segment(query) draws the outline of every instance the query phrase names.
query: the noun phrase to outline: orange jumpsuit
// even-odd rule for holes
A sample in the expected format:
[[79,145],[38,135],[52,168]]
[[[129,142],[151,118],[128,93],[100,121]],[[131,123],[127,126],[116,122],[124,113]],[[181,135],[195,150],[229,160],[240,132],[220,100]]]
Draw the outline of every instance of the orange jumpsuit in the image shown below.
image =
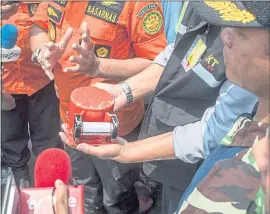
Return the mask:
[[19,33],[18,37],[17,44],[22,50],[22,51],[18,60],[14,62],[10,62],[4,63],[4,71],[2,75],[4,86],[4,90],[10,94],[27,94],[29,97],[50,83],[50,81],[40,66],[35,64],[31,60],[32,52],[30,48],[29,41],[29,31],[33,24],[31,21],[31,18],[34,14],[37,8],[38,8],[39,2],[33,3],[21,3],[17,13],[9,18],[9,20],[3,20],[2,25],[6,24],[6,23],[15,25],[18,29]]
[[5,91],[12,95],[16,103],[16,107],[9,111],[1,111],[1,128],[2,166],[7,166],[12,168],[17,186],[20,182],[20,178],[29,181],[29,169],[27,165],[31,155],[28,145],[29,139],[31,139],[32,145],[32,153],[37,156],[45,149],[56,147],[62,148],[63,144],[60,139],[58,134],[60,130],[60,120],[58,100],[55,94],[54,85],[45,74],[41,67],[31,61],[32,52],[30,48],[29,39],[29,31],[33,24],[31,18],[34,14],[40,2],[21,2],[18,11],[7,20],[3,20],[2,25],[7,24],[14,24],[18,29],[18,36],[17,45],[22,49],[19,59],[13,62],[7,62],[3,63],[4,69],[2,76]]
[[[73,43],[78,43],[81,38],[80,27],[82,22],[87,22],[90,30],[90,36],[94,46],[94,51],[97,56],[102,58],[121,59],[127,59],[137,57],[153,60],[167,45],[166,39],[164,33],[164,20],[160,3],[156,2],[135,2],[113,1],[99,1],[79,2],[57,1],[50,1],[50,3],[41,3],[33,20],[36,24],[48,32],[51,41],[58,42],[63,36],[68,28],[74,28],[73,36],[63,56],[54,70],[56,84],[59,90],[60,109],[62,120],[66,122],[66,115],[70,94],[76,87],[91,85],[97,82],[105,81],[104,79],[94,78],[77,73],[64,73],[62,70],[66,67],[70,66],[69,57],[77,54],[71,47]],[[133,131],[142,120],[144,113],[144,104],[142,99],[127,107],[117,114],[120,122],[119,135],[123,136]]]

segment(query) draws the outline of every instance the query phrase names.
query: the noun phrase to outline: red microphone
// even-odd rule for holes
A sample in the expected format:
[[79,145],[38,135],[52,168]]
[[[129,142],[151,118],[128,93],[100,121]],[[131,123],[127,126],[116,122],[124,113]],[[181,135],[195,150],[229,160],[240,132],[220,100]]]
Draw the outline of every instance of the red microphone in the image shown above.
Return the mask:
[[71,162],[70,158],[66,152],[60,149],[52,148],[53,149],[48,149],[42,152],[38,157],[36,161],[34,173],[35,187],[54,187],[55,182],[58,178],[60,180],[67,185],[68,185],[68,181],[72,178],[72,173]]
[[[52,148],[44,151],[39,155],[36,161],[34,173],[35,188],[22,188],[20,191],[21,196],[20,201],[20,214],[53,214],[56,200],[54,188],[55,182],[56,180],[60,180],[64,183],[68,185],[72,177],[71,161],[67,153],[60,149]],[[74,214],[84,214],[84,189],[82,185],[77,186],[68,186],[69,191],[68,198],[69,213]]]

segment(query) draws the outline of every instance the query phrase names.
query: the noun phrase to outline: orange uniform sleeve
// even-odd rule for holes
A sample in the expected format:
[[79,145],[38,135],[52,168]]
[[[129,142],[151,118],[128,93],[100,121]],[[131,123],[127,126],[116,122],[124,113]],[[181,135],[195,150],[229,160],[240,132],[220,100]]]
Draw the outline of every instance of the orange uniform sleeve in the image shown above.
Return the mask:
[[130,19],[127,27],[128,31],[136,56],[153,60],[158,54],[164,50],[167,45],[166,37],[164,31],[164,19],[162,9],[160,2],[155,1],[151,2],[142,2],[137,1],[133,2],[129,2],[132,4],[131,11]]
[[49,3],[45,2],[41,2],[35,14],[32,18],[32,20],[34,23],[34,24],[38,25],[38,26],[46,31],[48,30],[48,18],[47,11]]

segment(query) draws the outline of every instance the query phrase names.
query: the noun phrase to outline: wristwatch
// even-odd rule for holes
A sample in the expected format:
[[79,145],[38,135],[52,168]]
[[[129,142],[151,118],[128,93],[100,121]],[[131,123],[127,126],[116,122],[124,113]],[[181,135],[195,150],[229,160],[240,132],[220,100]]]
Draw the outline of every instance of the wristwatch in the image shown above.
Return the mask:
[[36,49],[35,49],[31,57],[31,61],[35,63],[38,63],[38,60],[37,59],[40,53],[41,49],[42,48],[38,48]]
[[126,104],[126,106],[132,103],[133,101],[133,95],[131,89],[127,83],[125,82],[120,82],[119,84],[120,86],[123,90],[125,94],[127,99]]

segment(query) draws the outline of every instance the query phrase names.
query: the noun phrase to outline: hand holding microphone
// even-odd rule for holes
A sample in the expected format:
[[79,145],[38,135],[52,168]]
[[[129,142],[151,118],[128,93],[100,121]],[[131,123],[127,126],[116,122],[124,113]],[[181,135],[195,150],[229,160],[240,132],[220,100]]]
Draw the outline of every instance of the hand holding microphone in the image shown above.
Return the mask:
[[9,62],[16,61],[19,57],[21,52],[21,48],[19,48],[16,44],[18,37],[18,31],[17,27],[11,24],[7,24],[3,26],[1,30],[1,62]]
[[20,192],[21,192],[20,206],[21,214],[69,214],[84,214],[84,205],[83,186],[68,186],[69,182],[72,177],[71,161],[67,153],[61,149],[51,148],[53,149],[48,149],[42,152],[37,158],[35,166],[34,173],[35,188],[22,188]]
[[68,206],[68,189],[67,185],[66,185],[60,180],[56,180],[55,184],[56,194],[56,214],[67,214],[69,213]]
[[[4,62],[8,62],[15,61],[19,58],[21,50],[16,44],[18,36],[18,30],[15,26],[10,24],[7,24],[2,27],[1,32],[1,63]],[[2,79],[1,77],[1,81],[2,101],[2,105],[1,110],[6,111],[12,110],[16,106],[15,101],[13,97],[3,90],[3,86]],[[3,71],[4,73],[4,68],[1,64],[1,76]]]

